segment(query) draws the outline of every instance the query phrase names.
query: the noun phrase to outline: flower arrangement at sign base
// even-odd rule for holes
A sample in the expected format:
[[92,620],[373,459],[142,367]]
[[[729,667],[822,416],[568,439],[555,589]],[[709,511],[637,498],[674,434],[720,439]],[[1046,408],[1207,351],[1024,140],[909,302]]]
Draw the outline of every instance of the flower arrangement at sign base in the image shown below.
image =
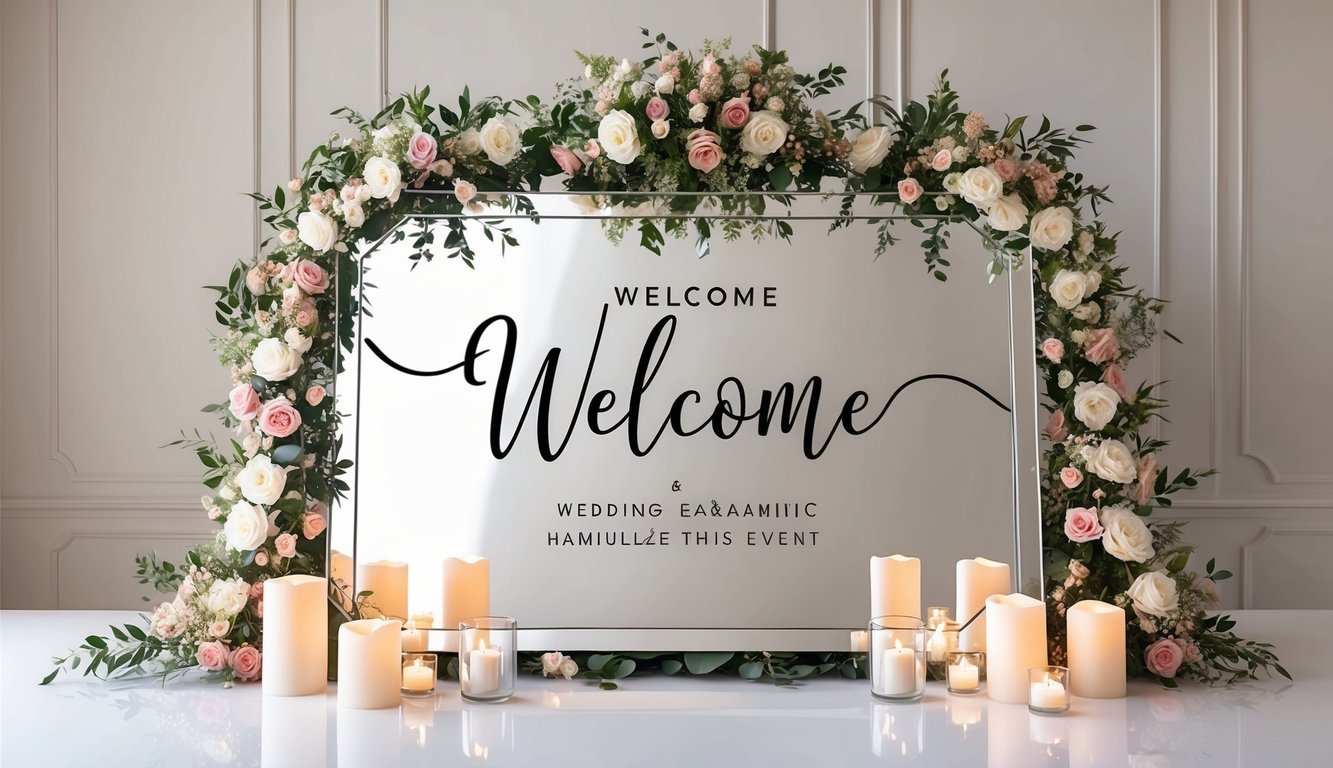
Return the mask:
[[[139,580],[168,595],[142,626],[111,627],[110,636],[92,636],[57,663],[46,683],[63,670],[105,677],[153,671],[168,675],[199,667],[224,680],[252,680],[260,673],[264,581],[291,573],[323,573],[328,506],[342,494],[350,461],[338,459],[338,415],[331,397],[338,339],[348,339],[355,311],[349,280],[331,291],[333,269],[354,276],[350,252],[362,240],[412,237],[415,260],[429,260],[436,249],[471,265],[474,255],[458,218],[424,221],[413,235],[394,227],[408,214],[476,212],[487,236],[511,246],[516,238],[484,213],[492,204],[531,213],[522,195],[487,201],[487,192],[535,190],[550,176],[572,191],[630,193],[625,215],[605,225],[614,239],[637,226],[642,246],[655,250],[693,225],[703,254],[715,223],[682,218],[695,210],[758,215],[774,195],[710,197],[708,193],[838,190],[875,193],[876,203],[945,217],[918,221],[928,273],[946,278],[949,223],[979,229],[995,252],[988,271],[998,275],[1033,249],[1037,338],[1032,346],[1044,378],[1043,401],[1048,410],[1043,487],[1043,529],[1051,662],[1063,661],[1065,607],[1082,598],[1103,599],[1128,607],[1128,670],[1172,684],[1178,676],[1226,683],[1273,671],[1286,675],[1269,646],[1236,637],[1229,618],[1207,613],[1216,606],[1215,582],[1230,576],[1209,561],[1201,574],[1191,570],[1179,523],[1153,521],[1152,512],[1209,473],[1158,466],[1165,444],[1144,432],[1165,405],[1153,384],[1130,385],[1125,363],[1156,340],[1160,302],[1131,287],[1116,257],[1117,238],[1097,218],[1107,194],[1070,167],[1088,126],[1062,131],[1043,119],[1034,132],[1021,117],[994,126],[980,113],[963,111],[944,75],[928,100],[896,107],[882,96],[826,115],[811,104],[840,85],[844,69],[832,65],[813,75],[794,72],[785,53],[757,48],[731,56],[724,40],[691,53],[644,29],[646,58],[639,60],[580,54],[583,74],[564,83],[549,104],[537,98],[474,100],[465,89],[455,108],[429,104],[428,88],[400,97],[371,119],[342,108],[352,132],[313,149],[300,177],[255,200],[274,232],[217,287],[215,349],[232,382],[226,401],[207,406],[233,435],[224,445],[198,433],[176,442],[196,453],[205,468],[203,508],[221,526],[216,538],[193,549],[181,565],[140,557]],[[718,671],[784,683],[819,674],[864,675],[856,655],[755,653],[534,655],[523,660],[528,671],[611,681],[642,670],[701,674]],[[722,237],[790,237],[785,221],[718,221]],[[881,250],[896,238],[887,220],[878,225]],[[452,191],[452,196],[411,194],[419,189]],[[700,195],[654,197],[654,193],[683,191]]]

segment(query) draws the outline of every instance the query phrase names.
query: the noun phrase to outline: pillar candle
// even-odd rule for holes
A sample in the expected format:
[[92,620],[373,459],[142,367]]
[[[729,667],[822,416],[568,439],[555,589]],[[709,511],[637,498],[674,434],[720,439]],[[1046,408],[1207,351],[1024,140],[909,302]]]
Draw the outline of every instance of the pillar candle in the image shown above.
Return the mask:
[[490,610],[489,589],[489,562],[485,557],[470,556],[461,558],[450,557],[445,559],[443,565],[443,593],[441,627],[450,630],[458,630],[460,622],[465,619],[489,615]]
[[871,618],[889,615],[921,617],[920,559],[895,554],[887,557],[872,556],[870,564],[871,598]]
[[879,692],[885,695],[903,695],[917,690],[916,655],[912,648],[903,648],[900,642],[895,647],[885,649],[882,653],[878,672]]
[[1101,601],[1083,600],[1067,609],[1067,665],[1070,671],[1071,694],[1087,698],[1118,698],[1126,696],[1126,615],[1124,609]]
[[483,696],[497,692],[500,687],[502,656],[500,648],[483,646],[469,651],[468,662],[468,694],[476,696]]
[[[987,598],[993,595],[1002,595],[1010,593],[1012,588],[1009,565],[982,558],[959,560],[956,567],[956,620],[963,625],[984,606]],[[986,615],[984,614],[959,634],[958,649],[962,651],[986,651]]]
[[373,593],[366,600],[366,615],[372,617],[385,617],[403,620],[407,618],[408,574],[408,566],[405,562],[391,561],[375,561],[358,565],[356,589],[358,593],[369,591]]
[[395,620],[368,619],[346,622],[339,629],[338,680],[337,689],[339,706],[354,709],[381,709],[399,706],[400,700],[401,664],[401,622]]
[[261,677],[263,693],[272,696],[302,696],[322,693],[326,691],[328,672],[327,655],[328,645],[326,601],[327,580],[321,577],[306,575],[290,575],[267,580],[264,584],[265,612],[262,620],[264,640]]
[[995,595],[986,599],[986,640],[987,688],[990,698],[1001,702],[1024,704],[1028,702],[1029,686],[1028,669],[1048,665],[1046,638],[1046,609],[1044,603],[1028,596],[1019,593],[1007,595]]

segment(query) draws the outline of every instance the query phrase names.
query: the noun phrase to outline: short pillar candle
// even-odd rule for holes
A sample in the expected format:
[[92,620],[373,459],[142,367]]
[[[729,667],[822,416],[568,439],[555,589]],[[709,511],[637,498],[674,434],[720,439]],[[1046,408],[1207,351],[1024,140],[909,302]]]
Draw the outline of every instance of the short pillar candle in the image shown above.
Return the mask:
[[870,616],[874,617],[894,615],[922,618],[920,580],[921,564],[918,558],[894,554],[886,557],[872,556],[870,564],[871,597]]
[[1028,701],[1029,687],[1028,670],[1035,667],[1044,667],[1048,662],[1046,630],[1046,605],[1042,602],[1024,594],[1017,593],[1008,595],[995,595],[986,599],[986,663],[987,689],[989,697],[1000,702],[1022,704]]
[[1076,696],[1101,699],[1120,698],[1126,696],[1126,615],[1124,609],[1101,601],[1083,600],[1067,609],[1067,663],[1071,673],[1070,690]]
[[394,620],[367,619],[345,622],[339,630],[337,701],[340,707],[355,709],[381,709],[398,707],[401,696],[401,622]]

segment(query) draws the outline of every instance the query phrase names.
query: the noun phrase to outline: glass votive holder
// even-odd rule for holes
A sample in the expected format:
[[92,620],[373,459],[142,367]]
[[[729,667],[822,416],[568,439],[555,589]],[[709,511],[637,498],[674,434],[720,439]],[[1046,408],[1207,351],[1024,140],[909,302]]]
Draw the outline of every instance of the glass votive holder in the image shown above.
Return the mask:
[[881,616],[873,619],[869,625],[869,674],[872,694],[879,699],[902,701],[916,700],[924,696],[926,673],[926,653],[927,631],[923,622],[915,616]]
[[946,678],[948,691],[953,694],[967,695],[976,694],[981,691],[981,673],[984,666],[984,653],[975,651],[953,651],[946,656]]
[[1069,688],[1070,674],[1068,668],[1059,666],[1043,666],[1028,669],[1029,689],[1028,706],[1030,711],[1039,714],[1051,715],[1062,714],[1068,710],[1070,702]]
[[459,623],[459,659],[458,664],[461,695],[467,700],[479,702],[503,702],[514,694],[517,663],[517,624],[514,618],[491,616],[466,619]]
[[433,696],[435,692],[438,659],[434,654],[405,652],[402,656],[401,684],[400,693],[406,697],[420,698]]
[[926,621],[926,627],[933,631],[939,624],[950,621],[950,608],[942,606],[931,606],[927,608]]
[[936,625],[933,631],[928,629],[927,652],[927,666],[928,678],[932,680],[946,680],[946,665],[948,654],[959,649],[959,624],[948,619]]

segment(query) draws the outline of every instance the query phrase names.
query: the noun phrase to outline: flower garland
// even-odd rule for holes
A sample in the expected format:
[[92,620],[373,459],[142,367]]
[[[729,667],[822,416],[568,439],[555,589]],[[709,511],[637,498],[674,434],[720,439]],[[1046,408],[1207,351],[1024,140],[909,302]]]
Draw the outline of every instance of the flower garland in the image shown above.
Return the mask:
[[[227,330],[212,342],[233,383],[226,402],[207,406],[235,436],[224,447],[197,433],[175,442],[195,452],[205,468],[203,509],[222,526],[215,539],[191,550],[182,566],[140,557],[139,580],[172,597],[156,608],[146,626],[111,627],[111,637],[93,636],[57,662],[44,684],[64,670],[109,677],[152,670],[167,676],[198,667],[227,682],[259,676],[264,580],[293,573],[322,573],[328,506],[344,493],[349,460],[338,460],[337,413],[326,391],[336,373],[336,343],[349,339],[355,313],[347,280],[336,303],[330,273],[356,274],[349,251],[362,239],[412,237],[413,259],[475,258],[458,218],[422,223],[413,234],[393,227],[409,214],[475,212],[488,237],[516,244],[498,220],[485,220],[486,192],[535,190],[545,177],[559,176],[570,191],[637,193],[621,205],[645,205],[683,218],[610,220],[607,235],[617,239],[637,225],[642,246],[654,250],[694,225],[701,254],[713,234],[710,221],[682,217],[708,203],[727,213],[760,214],[773,196],[652,198],[654,192],[744,193],[818,189],[828,177],[911,214],[948,214],[948,220],[919,220],[927,270],[943,281],[949,223],[968,223],[986,234],[995,252],[989,272],[1000,275],[1031,247],[1037,285],[1035,354],[1044,375],[1047,408],[1043,527],[1052,662],[1064,660],[1064,610],[1077,599],[1108,599],[1129,609],[1129,670],[1172,685],[1178,676],[1227,683],[1281,668],[1268,645],[1238,638],[1228,617],[1206,615],[1216,604],[1215,582],[1230,576],[1209,561],[1202,575],[1186,569],[1193,549],[1181,542],[1181,524],[1150,521],[1152,510],[1209,473],[1183,469],[1172,476],[1155,458],[1167,444],[1142,433],[1164,406],[1153,384],[1128,385],[1124,364],[1156,340],[1161,303],[1126,284],[1113,236],[1095,217],[1107,195],[1068,167],[1089,126],[1066,132],[1044,121],[1029,135],[1022,117],[994,127],[979,113],[962,111],[945,73],[926,103],[910,102],[900,113],[882,96],[867,101],[885,120],[876,124],[856,107],[826,116],[810,104],[841,84],[844,69],[831,65],[814,75],[796,73],[783,52],[755,48],[744,56],[727,56],[728,40],[689,53],[643,29],[650,56],[638,62],[579,53],[584,75],[563,83],[549,106],[537,99],[473,101],[466,88],[454,108],[427,104],[429,88],[402,96],[371,119],[341,108],[353,132],[314,148],[299,177],[256,201],[277,235],[261,243],[261,256],[238,264],[217,291],[216,318]],[[849,654],[694,653],[690,654],[597,654],[581,657],[588,676],[609,681],[645,669],[702,674],[716,670],[784,682],[824,673],[864,674]],[[745,221],[722,220],[722,236],[789,237],[792,229],[780,219]],[[574,675],[580,663],[562,655],[525,660],[533,672]],[[533,210],[524,198],[507,196],[502,204],[519,213]],[[880,250],[895,241],[889,221],[879,224]],[[410,194],[419,189],[452,191],[450,196]]]

